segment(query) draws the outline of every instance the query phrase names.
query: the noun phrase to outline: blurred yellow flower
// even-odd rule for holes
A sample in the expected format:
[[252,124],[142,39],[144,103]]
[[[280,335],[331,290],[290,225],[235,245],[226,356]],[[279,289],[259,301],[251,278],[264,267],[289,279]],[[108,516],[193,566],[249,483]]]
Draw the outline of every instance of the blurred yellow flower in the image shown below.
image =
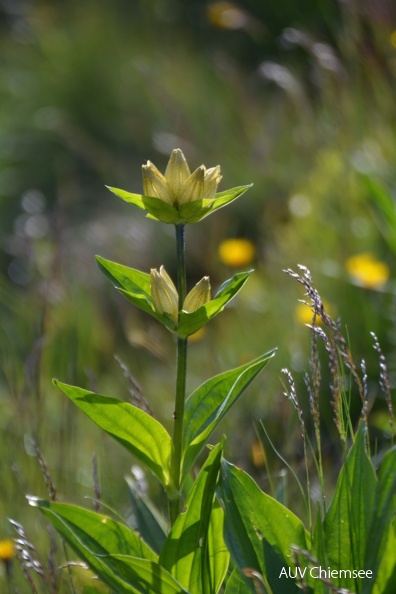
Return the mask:
[[233,239],[227,239],[222,241],[219,246],[219,256],[221,261],[228,266],[235,267],[243,266],[251,263],[255,257],[256,251],[255,246],[251,240],[242,238],[235,238]]
[[393,30],[390,36],[390,41],[392,46],[396,49],[396,30]]
[[202,327],[194,333],[192,334],[188,337],[190,342],[199,342],[205,337],[206,333],[206,328],[204,327]]
[[9,561],[14,555],[14,544],[12,540],[10,539],[6,539],[8,540],[0,540],[0,560],[4,561],[5,562]]
[[389,280],[390,272],[388,265],[386,263],[379,260],[371,253],[361,253],[347,259],[346,264],[346,268],[349,274],[355,283],[366,288],[373,289],[379,289]]
[[251,456],[253,465],[257,468],[259,468],[265,466],[266,459],[265,456],[265,452],[262,444],[260,440],[254,440],[251,445]]
[[240,8],[234,3],[226,1],[217,1],[209,4],[207,10],[208,18],[212,25],[221,28],[234,30],[243,28],[247,24],[248,20],[247,13]]
[[[295,314],[296,318],[299,323],[303,325],[312,324],[313,320],[313,311],[309,305],[305,303],[299,302],[296,307]],[[323,323],[321,319],[316,313],[315,318],[315,325],[319,326]]]

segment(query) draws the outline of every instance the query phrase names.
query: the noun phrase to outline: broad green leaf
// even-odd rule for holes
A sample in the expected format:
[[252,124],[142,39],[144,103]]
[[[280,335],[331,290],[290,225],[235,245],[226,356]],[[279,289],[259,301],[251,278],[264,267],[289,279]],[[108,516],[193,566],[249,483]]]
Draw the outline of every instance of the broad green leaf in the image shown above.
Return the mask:
[[150,275],[141,271],[107,260],[97,255],[96,259],[101,270],[119,292],[135,305],[161,322],[171,331],[175,331],[175,325],[167,314],[161,314],[155,311],[151,295],[151,288]]
[[105,586],[99,586],[101,585],[93,586],[89,585],[91,586],[84,585],[83,589],[82,594],[107,594],[108,592],[107,587],[105,591]]
[[396,522],[394,518],[392,525],[391,523],[386,531],[385,546],[381,547],[382,559],[380,556],[380,552],[377,556],[379,559],[379,564],[378,571],[375,571],[375,577],[371,580],[372,588],[370,583],[365,584],[367,590],[363,589],[364,594],[370,593],[375,594],[394,594],[396,591],[396,559],[395,555],[396,547]]
[[202,327],[215,316],[224,309],[225,305],[238,293],[243,286],[250,275],[254,271],[250,271],[236,274],[222,285],[214,298],[198,309],[190,313],[182,311],[180,314],[180,320],[177,329],[178,336],[186,337],[194,333]]
[[173,206],[168,204],[159,198],[146,196],[144,195],[131,193],[121,189],[107,186],[110,191],[123,200],[131,204],[148,213],[149,218],[167,223],[174,223],[176,224],[182,222],[178,210]]
[[[248,474],[223,460],[217,493],[225,513],[225,540],[234,562],[241,573],[248,570],[252,570],[263,577],[264,582],[274,594],[297,594],[301,591],[294,581],[281,575],[282,569],[293,568],[291,545],[307,550],[309,543],[309,536],[302,523],[290,510],[262,491]],[[255,592],[253,581],[250,578],[250,592]]]
[[136,580],[141,584],[145,586],[144,592],[150,592],[150,594],[191,594],[180,585],[174,577],[159,564],[154,562],[126,555],[112,555],[105,558],[106,562],[116,575],[119,575],[129,583]]
[[396,569],[395,543],[396,545],[395,533],[393,524],[396,511],[396,447],[394,447],[384,455],[378,475],[378,481],[376,489],[370,526],[367,536],[367,544],[364,568],[373,570],[373,579],[365,583],[362,593],[367,594],[371,592],[371,584],[375,583],[376,587],[375,592],[381,592],[380,585],[384,586]]
[[170,223],[177,224],[198,222],[216,210],[235,200],[245,192],[252,184],[249,185],[236,187],[217,194],[214,199],[203,199],[189,202],[178,207],[169,204],[158,198],[128,192],[124,190],[107,186],[110,191],[125,201],[147,212],[147,216],[152,219],[166,223]]
[[[311,553],[314,559],[318,561],[317,565],[324,567],[328,567],[329,565],[327,561],[325,549],[324,534],[324,528],[322,520],[322,514],[319,504],[317,510],[314,527],[313,528],[313,539]],[[325,583],[318,579],[313,579],[309,582],[313,589],[314,594],[328,594],[328,589]],[[302,554],[299,558],[300,566],[304,569],[311,566],[304,557]],[[309,569],[305,572],[308,573]]]
[[128,484],[133,506],[133,514],[135,519],[134,526],[145,541],[159,554],[166,539],[166,536],[169,531],[166,520],[160,514],[148,497],[142,492],[134,478],[127,476],[126,480]]
[[100,578],[105,583],[118,592],[135,593],[144,591],[138,583],[127,583],[121,575],[113,570],[109,562],[109,555],[116,554],[132,555],[138,558],[145,559],[148,564],[158,561],[158,556],[140,538],[137,534],[124,525],[104,515],[69,504],[53,503],[33,497],[27,497],[31,505],[39,508],[83,561],[85,561]]
[[[373,543],[369,541],[370,524],[375,497],[377,482],[374,469],[366,451],[366,426],[361,422],[353,445],[350,450],[340,473],[333,498],[324,520],[324,530],[327,559],[330,567],[336,569],[370,569],[365,564],[365,556],[366,546],[372,547]],[[334,580],[337,585],[357,592],[361,591],[362,585],[361,580],[346,576]]]
[[225,590],[225,594],[250,594],[252,590],[245,582],[237,568],[235,567],[227,581]]
[[183,221],[190,223],[197,222],[208,216],[214,212],[240,197],[249,188],[254,184],[248,184],[250,185],[236,187],[216,194],[215,198],[211,199],[204,199],[191,202],[184,204],[180,207],[180,216]]
[[224,581],[229,566],[230,556],[223,537],[224,527],[224,512],[217,499],[215,499],[212,508],[212,513],[210,518],[210,522],[208,536],[209,561],[210,567],[210,572],[212,577],[213,591],[214,593],[218,592]]
[[[227,571],[229,555],[222,538],[222,520],[221,511],[217,507],[213,508],[214,497],[219,471],[223,444],[218,444],[210,453],[195,482],[185,504],[185,509],[178,517],[173,526],[160,555],[160,562],[178,581],[194,594],[215,594],[219,589]],[[220,529],[220,534],[213,535],[213,529]],[[212,528],[210,525],[213,511]]]
[[105,259],[99,256],[96,256],[97,262],[101,270],[110,280],[116,288],[122,288],[134,294],[144,302],[141,307],[146,307],[147,312],[151,306],[151,288],[150,275],[140,271]]
[[212,378],[205,382],[192,393],[186,401],[185,408],[185,429],[183,447],[182,473],[183,477],[188,473],[206,441],[230,408],[251,382],[275,354],[275,349],[251,362],[233,370],[228,371]]
[[100,427],[131,452],[152,471],[166,489],[170,487],[171,483],[169,467],[172,450],[171,438],[163,426],[152,417],[140,409],[130,404],[115,398],[105,396],[53,380],[55,385],[59,387],[84,413]]
[[373,205],[374,214],[379,228],[388,244],[395,254],[396,252],[396,239],[394,231],[396,226],[396,209],[394,197],[387,187],[385,187],[381,181],[373,176],[365,175],[359,175],[366,189],[368,198]]

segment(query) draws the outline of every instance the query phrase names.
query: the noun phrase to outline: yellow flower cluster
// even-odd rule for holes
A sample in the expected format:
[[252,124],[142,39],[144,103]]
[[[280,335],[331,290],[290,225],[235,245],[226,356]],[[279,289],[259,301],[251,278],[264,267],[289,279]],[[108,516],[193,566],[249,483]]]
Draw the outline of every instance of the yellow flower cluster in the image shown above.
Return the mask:
[[153,163],[149,161],[142,166],[143,184],[143,190],[145,195],[158,198],[170,205],[179,206],[194,201],[204,199],[211,199],[215,197],[218,186],[222,178],[219,165],[208,169],[203,164],[191,173],[183,152],[179,149],[173,149],[168,163],[164,175],[157,169]]
[[[311,325],[313,321],[313,310],[308,304],[300,302],[296,305],[295,315],[298,322],[303,325],[307,325],[307,324]],[[318,326],[322,324],[322,320],[317,313],[315,316],[315,325]]]
[[[179,299],[176,287],[163,266],[161,266],[159,270],[155,269],[151,269],[150,277],[151,283],[151,294],[155,310],[159,313],[164,313],[168,314],[174,323],[178,323],[179,307]],[[184,301],[182,309],[186,312],[190,313],[196,310],[210,300],[210,293],[211,289],[210,284],[209,277],[204,276],[187,295]]]

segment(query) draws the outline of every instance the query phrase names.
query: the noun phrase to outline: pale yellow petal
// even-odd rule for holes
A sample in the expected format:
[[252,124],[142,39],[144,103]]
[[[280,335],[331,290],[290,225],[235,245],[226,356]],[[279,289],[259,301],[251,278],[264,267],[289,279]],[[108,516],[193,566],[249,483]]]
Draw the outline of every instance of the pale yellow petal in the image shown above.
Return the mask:
[[148,160],[147,164],[142,166],[143,182],[143,191],[144,195],[158,198],[169,204],[173,203],[172,195],[171,195],[166,178],[161,173],[155,166],[155,165]]
[[150,273],[151,289],[151,295],[155,310],[159,313],[167,313],[176,324],[178,320],[178,295],[175,287],[169,276],[161,265],[160,272],[156,269],[151,269]]
[[165,173],[165,177],[170,191],[176,200],[180,193],[185,182],[190,175],[190,170],[183,153],[180,149],[174,149],[171,154]]
[[189,313],[194,311],[206,303],[210,300],[211,287],[209,278],[210,277],[206,276],[202,278],[188,294],[185,299],[183,306],[183,310]]
[[188,177],[179,196],[177,200],[179,205],[187,203],[192,201],[201,199],[203,195],[204,185],[205,168],[202,164]]
[[217,188],[222,178],[220,171],[220,167],[219,165],[215,167],[210,168],[205,171],[204,182],[204,187],[203,198],[208,199],[214,198],[217,191]]

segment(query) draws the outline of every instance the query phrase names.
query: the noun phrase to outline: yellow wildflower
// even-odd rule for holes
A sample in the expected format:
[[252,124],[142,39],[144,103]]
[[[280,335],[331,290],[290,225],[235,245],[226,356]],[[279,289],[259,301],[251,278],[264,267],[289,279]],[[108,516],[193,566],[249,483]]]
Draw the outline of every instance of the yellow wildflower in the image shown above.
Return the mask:
[[265,466],[266,461],[265,452],[262,444],[260,440],[257,439],[252,442],[251,447],[251,456],[253,465],[257,468],[261,468],[261,467]]
[[347,259],[346,264],[346,268],[349,274],[355,283],[366,288],[373,289],[379,289],[385,285],[389,278],[390,272],[388,265],[384,262],[379,260],[371,253],[361,253]]
[[201,327],[201,328],[192,334],[188,337],[190,342],[198,342],[202,340],[205,337],[206,333],[207,332],[205,327]]
[[[313,311],[311,307],[307,304],[302,302],[299,302],[296,307],[295,314],[297,321],[303,325],[312,324],[313,320]],[[319,326],[323,322],[317,313],[315,316],[315,325]]]
[[14,555],[14,543],[11,539],[7,539],[5,540],[0,540],[0,559],[4,562],[6,562],[12,559]]
[[[151,295],[155,311],[161,314],[164,313],[168,314],[174,323],[178,323],[179,309],[179,299],[177,290],[172,280],[162,265],[159,270],[155,269],[151,269],[150,275],[151,289]],[[210,277],[206,276],[201,279],[187,295],[183,304],[183,311],[190,313],[194,311],[209,301],[211,288],[209,278]]]
[[219,246],[219,256],[221,261],[228,266],[234,267],[238,267],[250,264],[255,257],[256,252],[254,244],[251,240],[242,238],[230,238],[222,241]]
[[158,198],[171,205],[178,206],[194,201],[204,199],[211,199],[215,198],[217,188],[222,178],[219,165],[208,169],[203,164],[199,167],[192,173],[191,173],[187,162],[181,149],[173,149],[164,175],[149,161],[142,166],[143,182],[143,190],[145,195]]

